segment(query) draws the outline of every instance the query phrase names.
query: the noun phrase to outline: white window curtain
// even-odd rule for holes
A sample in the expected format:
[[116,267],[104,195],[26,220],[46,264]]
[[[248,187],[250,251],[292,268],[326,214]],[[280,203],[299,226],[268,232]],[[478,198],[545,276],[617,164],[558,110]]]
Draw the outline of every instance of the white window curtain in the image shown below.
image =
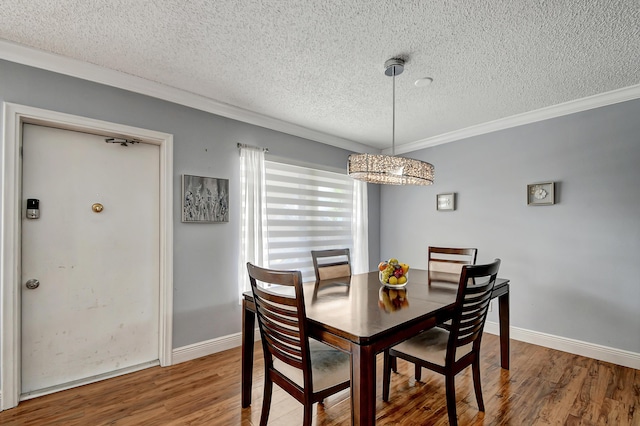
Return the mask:
[[266,211],[265,156],[263,148],[240,147],[240,175],[241,197],[240,252],[238,268],[239,300],[242,301],[244,292],[251,290],[246,264],[250,262],[262,267],[269,267],[268,260],[267,217]]
[[352,236],[354,248],[351,256],[353,273],[364,273],[369,271],[368,233],[368,202],[367,183],[359,180],[353,179],[353,198],[352,221]]

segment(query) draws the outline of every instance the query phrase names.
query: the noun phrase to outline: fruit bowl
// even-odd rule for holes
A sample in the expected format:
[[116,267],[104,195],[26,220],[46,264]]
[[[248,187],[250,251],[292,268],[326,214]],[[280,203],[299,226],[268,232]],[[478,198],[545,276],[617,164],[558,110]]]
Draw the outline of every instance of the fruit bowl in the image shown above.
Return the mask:
[[408,273],[404,274],[404,278],[405,276],[407,280],[400,284],[398,283],[394,284],[390,283],[384,281],[383,274],[382,272],[379,272],[379,279],[380,283],[389,288],[401,288],[406,286],[409,280]]
[[409,264],[399,262],[396,258],[392,258],[387,261],[380,262],[378,266],[379,272],[379,279],[382,284],[390,288],[399,287],[404,287],[408,281]]

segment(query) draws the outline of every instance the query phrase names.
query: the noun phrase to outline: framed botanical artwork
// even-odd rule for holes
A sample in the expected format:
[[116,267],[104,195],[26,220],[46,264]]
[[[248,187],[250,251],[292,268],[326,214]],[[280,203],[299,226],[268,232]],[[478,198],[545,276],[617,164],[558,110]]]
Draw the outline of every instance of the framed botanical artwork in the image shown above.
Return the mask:
[[541,182],[527,185],[527,205],[553,205],[555,202],[555,182]]
[[187,175],[182,175],[182,222],[207,223],[223,223],[229,221],[229,179],[224,179]]
[[455,193],[446,193],[444,194],[437,194],[437,210],[442,211],[451,211],[455,210]]

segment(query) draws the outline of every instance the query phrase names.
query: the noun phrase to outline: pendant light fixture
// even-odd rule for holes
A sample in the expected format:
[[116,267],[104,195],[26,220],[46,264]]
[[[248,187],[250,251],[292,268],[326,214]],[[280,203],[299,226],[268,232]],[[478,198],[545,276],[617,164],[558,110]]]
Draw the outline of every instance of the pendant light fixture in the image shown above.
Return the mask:
[[374,154],[351,154],[348,159],[348,175],[355,179],[377,184],[402,185],[432,185],[434,178],[434,168],[432,164],[420,160],[395,156],[395,77],[404,71],[404,60],[399,58],[393,58],[385,61],[385,75],[393,77],[392,144],[392,155]]

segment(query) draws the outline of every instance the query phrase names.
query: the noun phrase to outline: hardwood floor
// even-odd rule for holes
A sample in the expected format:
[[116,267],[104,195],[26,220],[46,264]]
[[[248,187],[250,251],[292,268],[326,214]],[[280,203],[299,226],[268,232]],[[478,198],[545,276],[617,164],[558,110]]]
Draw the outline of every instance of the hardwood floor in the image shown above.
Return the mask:
[[[263,370],[262,353],[258,343],[255,357],[253,397],[251,407],[242,410],[240,402],[240,352],[239,348],[165,368],[157,367],[23,402],[17,407],[0,413],[0,426],[33,425],[258,425],[261,407]],[[511,341],[511,371],[499,368],[499,345],[497,336],[486,334],[483,341],[482,358],[482,381],[486,412],[482,413],[477,410],[469,368],[456,377],[458,418],[461,425],[640,425],[640,371],[516,341]],[[413,379],[413,365],[398,360],[399,374],[392,374],[390,400],[385,404],[381,399],[381,358],[378,370],[377,425],[448,425],[447,419],[443,377],[423,369],[421,383]],[[350,403],[348,390],[329,398],[315,408],[314,425],[348,425],[350,421]],[[269,425],[292,426],[302,422],[302,406],[275,385]]]

